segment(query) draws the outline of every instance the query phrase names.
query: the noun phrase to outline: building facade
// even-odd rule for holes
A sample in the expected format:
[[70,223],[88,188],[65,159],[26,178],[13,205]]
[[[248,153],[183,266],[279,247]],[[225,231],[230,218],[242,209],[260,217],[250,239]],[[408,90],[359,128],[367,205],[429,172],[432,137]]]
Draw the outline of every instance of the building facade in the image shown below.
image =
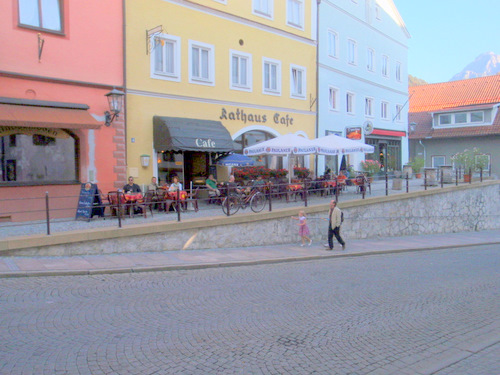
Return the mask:
[[421,157],[425,159],[425,167],[437,168],[443,165],[458,167],[452,160],[452,156],[467,149],[478,148],[481,154],[481,158],[487,160],[485,174],[500,175],[500,168],[498,164],[500,157],[500,75],[440,83],[410,87],[410,110],[409,114],[410,128],[410,158]]
[[[301,0],[271,1],[215,1],[145,0],[140,2],[131,0],[126,2],[127,150],[128,174],[135,176],[140,184],[145,184],[155,175],[162,183],[177,175],[186,187],[213,172],[214,159],[230,151],[241,153],[244,147],[287,133],[297,133],[309,138],[315,138],[316,110],[315,104],[316,88],[315,64],[316,60],[315,22],[316,18],[316,2]],[[286,160],[274,157],[264,157],[256,162],[273,168],[288,164]],[[312,168],[313,162],[306,158],[295,162]]]
[[[44,207],[45,203],[22,198],[44,197],[47,191],[51,197],[52,217],[66,217],[74,215],[81,182],[94,182],[104,191],[113,190],[125,180],[125,154],[123,114],[108,127],[104,126],[105,112],[109,110],[106,94],[114,88],[123,88],[123,36],[122,29],[123,11],[121,1],[107,2],[92,0],[83,2],[64,0],[45,1],[5,0],[0,3],[0,37],[2,48],[0,63],[0,138],[1,146],[0,199],[22,199],[5,203],[1,220],[14,221],[40,218],[33,216],[34,205]],[[26,218],[22,213],[28,206],[31,211]],[[70,200],[71,211],[63,209]],[[40,216],[46,215],[42,209]]]
[[[318,92],[319,103],[318,116],[318,137],[333,133],[352,139],[358,139],[375,147],[375,154],[367,154],[366,158],[380,161],[384,167],[383,171],[401,170],[408,157],[407,124],[408,115],[407,44],[409,34],[392,0],[352,0],[346,1],[322,0],[319,6]],[[318,173],[322,173],[327,167],[336,172],[340,167],[343,157],[327,157],[319,156],[318,161]],[[351,164],[355,170],[360,170],[359,164],[366,156],[362,154],[353,154],[344,159],[347,168]]]

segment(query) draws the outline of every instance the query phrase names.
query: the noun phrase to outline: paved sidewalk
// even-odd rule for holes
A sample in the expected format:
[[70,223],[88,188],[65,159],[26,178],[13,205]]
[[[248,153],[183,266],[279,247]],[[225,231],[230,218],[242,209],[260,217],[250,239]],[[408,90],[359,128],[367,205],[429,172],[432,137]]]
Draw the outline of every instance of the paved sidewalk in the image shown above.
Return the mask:
[[11,277],[65,275],[77,275],[157,271],[244,265],[338,257],[383,254],[408,251],[429,250],[453,247],[475,246],[500,243],[500,230],[439,234],[399,237],[353,240],[349,241],[345,251],[340,251],[340,245],[336,244],[336,248],[332,251],[324,250],[322,243],[313,243],[311,247],[302,247],[298,244],[292,244],[239,248],[154,252],[119,254],[54,257],[0,257],[0,278]]

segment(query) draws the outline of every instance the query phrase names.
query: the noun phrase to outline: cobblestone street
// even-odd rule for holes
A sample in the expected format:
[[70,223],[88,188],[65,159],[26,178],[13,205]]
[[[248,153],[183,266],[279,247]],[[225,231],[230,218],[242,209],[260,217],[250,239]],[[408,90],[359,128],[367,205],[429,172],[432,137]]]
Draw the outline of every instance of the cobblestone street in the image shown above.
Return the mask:
[[133,274],[0,279],[0,374],[9,374],[367,374],[459,374],[490,375],[498,372],[500,353],[498,339],[500,330],[499,277],[500,249],[499,244],[466,248],[249,266]]

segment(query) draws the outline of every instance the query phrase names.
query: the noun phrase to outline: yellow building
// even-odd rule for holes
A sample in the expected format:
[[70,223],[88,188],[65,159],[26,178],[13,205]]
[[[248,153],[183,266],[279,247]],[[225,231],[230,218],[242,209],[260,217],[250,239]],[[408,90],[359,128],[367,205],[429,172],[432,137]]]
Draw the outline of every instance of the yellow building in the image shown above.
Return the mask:
[[[126,5],[126,74],[127,162],[129,174],[137,178],[138,183],[147,184],[153,175],[163,182],[176,174],[186,186],[209,173],[216,157],[228,151],[242,152],[243,147],[283,134],[296,133],[314,139],[316,129],[316,1],[306,0],[182,0],[127,0]],[[257,164],[275,168],[280,167],[284,161],[270,157],[257,160]],[[301,162],[311,168],[310,159]]]

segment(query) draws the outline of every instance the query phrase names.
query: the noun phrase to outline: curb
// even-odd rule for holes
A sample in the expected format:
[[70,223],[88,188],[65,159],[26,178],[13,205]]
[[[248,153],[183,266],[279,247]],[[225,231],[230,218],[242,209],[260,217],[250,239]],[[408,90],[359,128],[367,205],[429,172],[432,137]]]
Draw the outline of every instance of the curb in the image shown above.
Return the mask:
[[106,268],[98,269],[76,270],[61,270],[5,272],[0,273],[0,278],[42,277],[53,276],[78,276],[91,275],[114,274],[132,273],[155,272],[183,270],[190,270],[227,267],[249,266],[265,264],[271,264],[324,259],[355,257],[401,253],[421,251],[427,251],[449,249],[456,249],[474,246],[483,246],[500,244],[500,241],[492,241],[490,242],[484,242],[461,244],[454,244],[437,246],[399,249],[378,250],[367,252],[350,253],[344,252],[325,255],[315,255],[299,257],[296,256],[284,258],[264,259],[248,261],[234,261],[214,263],[175,265],[165,265],[138,267]]

